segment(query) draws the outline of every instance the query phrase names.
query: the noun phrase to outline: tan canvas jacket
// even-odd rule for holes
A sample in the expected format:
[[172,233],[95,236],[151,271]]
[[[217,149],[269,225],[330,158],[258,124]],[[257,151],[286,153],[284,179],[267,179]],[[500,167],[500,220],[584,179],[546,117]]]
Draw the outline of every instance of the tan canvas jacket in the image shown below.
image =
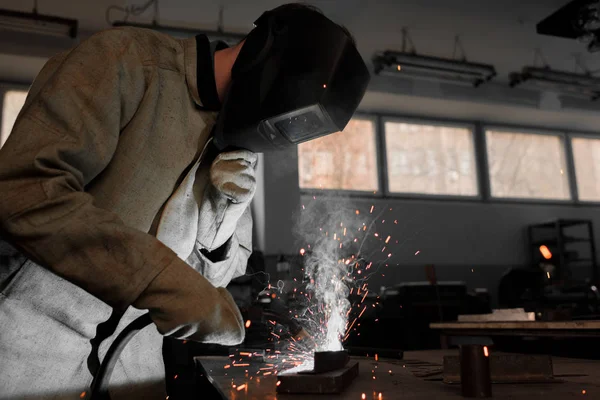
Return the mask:
[[[0,247],[0,296],[0,397],[18,398],[17,394],[53,393],[70,398],[91,382],[88,354],[92,349],[98,324],[105,322],[114,310],[126,311],[112,340],[125,324],[144,312],[130,307],[168,265],[174,277],[180,272],[188,289],[196,287],[206,294],[207,317],[219,312],[211,303],[215,288],[199,273],[189,275],[190,266],[153,236],[153,229],[161,215],[161,209],[198,158],[215,122],[216,112],[204,109],[197,82],[197,52],[195,39],[178,40],[153,31],[129,28],[116,28],[96,34],[69,52],[51,59],[36,79],[10,136],[0,153],[0,234],[5,244]],[[203,268],[230,270],[227,281],[244,273],[251,246],[251,219],[248,209],[242,217],[222,259],[214,262],[195,251],[194,268],[202,272]],[[121,385],[139,374],[155,378],[162,370],[158,333],[153,328],[130,346],[138,364],[121,363]],[[154,287],[147,308],[162,304],[161,298],[177,302],[177,290],[175,285],[164,290]],[[10,388],[25,382],[30,386],[9,392]],[[109,339],[100,348],[100,359],[110,343]],[[47,347],[48,339],[57,342],[55,350]],[[49,365],[58,380],[43,369]],[[79,365],[67,366],[79,359]],[[30,374],[39,373],[32,381]]]

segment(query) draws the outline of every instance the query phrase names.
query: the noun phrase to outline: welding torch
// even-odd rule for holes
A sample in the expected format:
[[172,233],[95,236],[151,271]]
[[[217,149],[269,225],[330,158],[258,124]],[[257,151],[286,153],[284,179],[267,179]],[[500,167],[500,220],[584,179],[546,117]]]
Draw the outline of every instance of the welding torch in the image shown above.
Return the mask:
[[283,312],[276,312],[271,310],[262,311],[264,316],[273,320],[283,325],[288,327],[290,334],[295,340],[300,341],[305,341],[305,340],[314,344],[314,341],[310,334],[304,329],[296,319],[288,316]]

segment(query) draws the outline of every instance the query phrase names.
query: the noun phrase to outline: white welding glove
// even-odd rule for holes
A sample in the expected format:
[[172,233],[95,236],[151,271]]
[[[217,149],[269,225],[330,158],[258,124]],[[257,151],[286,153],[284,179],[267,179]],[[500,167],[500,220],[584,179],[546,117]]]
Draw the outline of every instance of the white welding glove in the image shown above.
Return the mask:
[[177,258],[156,277],[132,304],[139,309],[149,309],[151,318],[161,334],[179,339],[186,339],[223,345],[236,345],[244,341],[245,334],[244,323],[240,312],[231,295],[223,288],[216,288],[205,278],[184,262]]
[[256,188],[255,168],[257,163],[257,154],[246,150],[237,150],[221,153],[215,159],[210,168],[210,184],[205,188],[204,199],[200,207],[197,240],[197,244],[200,248],[205,249],[209,252],[219,248],[229,240],[235,231],[238,221],[249,205],[254,195]]

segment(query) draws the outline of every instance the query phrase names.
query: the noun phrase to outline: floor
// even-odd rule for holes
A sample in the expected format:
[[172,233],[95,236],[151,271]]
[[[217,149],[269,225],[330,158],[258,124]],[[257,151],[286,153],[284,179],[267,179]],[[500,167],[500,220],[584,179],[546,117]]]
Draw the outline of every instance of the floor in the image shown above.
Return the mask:
[[[368,358],[352,358],[359,361],[359,375],[343,394],[334,397],[340,400],[351,400],[368,399],[377,400],[408,399],[412,400],[449,399],[462,399],[459,385],[449,385],[442,383],[440,371],[444,355],[457,354],[457,350],[431,350],[405,353],[404,360],[391,360]],[[563,358],[553,358],[554,373],[557,383],[535,384],[511,384],[493,385],[492,391],[495,398],[517,400],[592,399],[600,399],[600,361],[579,360]],[[265,375],[264,364],[258,363],[240,367],[227,367],[229,360],[223,357],[203,357],[203,364],[216,381],[229,396],[231,400],[286,400],[290,399],[301,400],[332,397],[324,395],[277,395],[275,391],[278,378],[272,374]]]

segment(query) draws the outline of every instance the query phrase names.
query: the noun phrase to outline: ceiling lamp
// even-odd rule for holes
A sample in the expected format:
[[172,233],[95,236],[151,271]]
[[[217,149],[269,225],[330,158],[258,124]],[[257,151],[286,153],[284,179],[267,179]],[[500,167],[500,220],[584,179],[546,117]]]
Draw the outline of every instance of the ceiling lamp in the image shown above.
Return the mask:
[[518,86],[521,87],[554,92],[575,97],[583,97],[592,100],[596,100],[600,95],[600,78],[592,76],[590,73],[582,74],[553,70],[547,67],[534,67],[528,66],[523,68],[521,72],[510,74],[510,86],[514,87]]
[[0,29],[23,32],[74,38],[77,36],[78,24],[77,20],[53,16],[38,14],[34,7],[34,11],[31,13],[0,9]]
[[[217,40],[222,41],[231,46],[240,42],[246,36],[243,34],[223,32],[223,13],[224,7],[220,6],[218,25],[217,30],[205,30],[192,28],[162,25],[158,23],[158,9],[159,5],[158,0],[149,0],[141,6],[136,5],[132,5],[125,7],[114,5],[107,8],[106,13],[106,20],[108,24],[117,27],[125,26],[150,29],[172,36],[180,38],[185,38],[195,36],[201,34],[208,36],[210,40]],[[151,7],[149,6],[153,6],[153,19],[152,23],[142,23],[129,21],[129,16],[140,16]],[[115,21],[111,21],[109,13],[113,10],[119,11],[125,14],[123,20]]]
[[[458,37],[455,38],[454,55],[459,48],[462,53],[461,59],[450,59],[421,55],[417,54],[413,44],[406,29],[402,29],[403,39],[402,51],[385,51],[374,54],[373,61],[376,74],[429,80],[460,84],[468,84],[476,87],[490,80],[497,75],[495,69],[492,65],[468,62]],[[408,43],[413,48],[409,51],[406,50]]]
[[375,67],[375,73],[389,75],[399,77],[411,77],[444,82],[469,84],[476,87],[492,79],[496,74],[495,68],[490,65],[419,55],[412,53],[389,51],[385,51],[382,53],[376,54],[373,60]]
[[172,36],[180,38],[185,38],[195,36],[201,34],[208,36],[210,40],[220,40],[230,45],[234,45],[240,42],[245,36],[244,34],[229,33],[221,31],[214,31],[180,27],[162,25],[155,23],[148,24],[144,23],[136,23],[125,21],[116,21],[111,24],[115,27],[124,26],[151,29]]

